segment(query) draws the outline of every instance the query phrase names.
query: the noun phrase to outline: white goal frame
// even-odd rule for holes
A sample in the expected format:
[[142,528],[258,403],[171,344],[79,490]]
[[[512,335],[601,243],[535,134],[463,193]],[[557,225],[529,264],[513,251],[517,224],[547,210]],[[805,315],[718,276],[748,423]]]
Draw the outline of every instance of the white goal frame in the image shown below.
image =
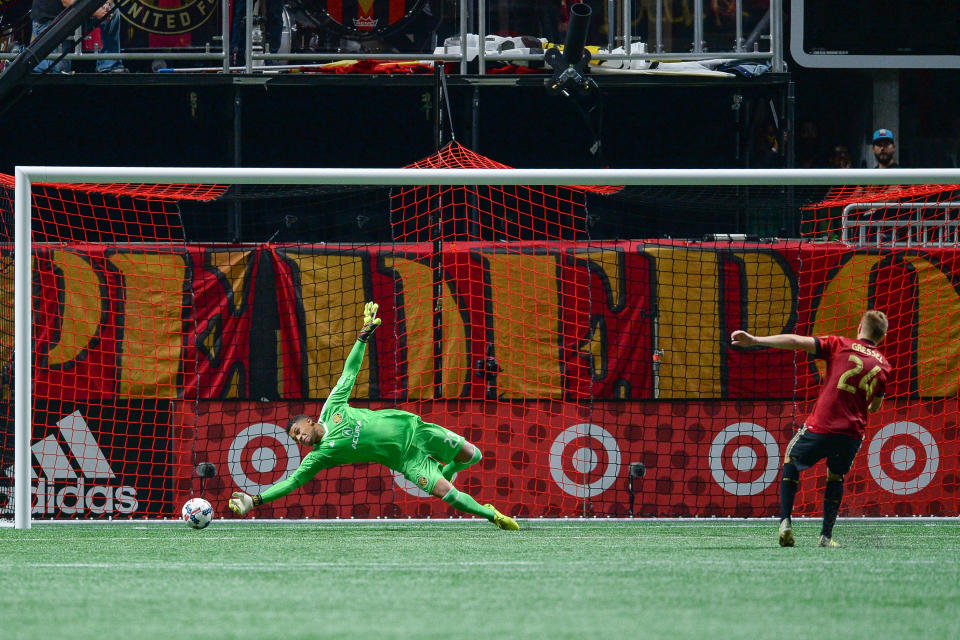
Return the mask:
[[552,185],[698,186],[739,185],[793,186],[863,184],[960,184],[960,169],[666,169],[422,169],[192,168],[16,166],[15,170],[14,247],[14,390],[15,442],[14,470],[15,527],[22,530],[31,528],[31,429],[32,385],[22,382],[31,380],[32,338],[30,293],[32,289],[31,193],[33,183],[232,184],[298,185]]

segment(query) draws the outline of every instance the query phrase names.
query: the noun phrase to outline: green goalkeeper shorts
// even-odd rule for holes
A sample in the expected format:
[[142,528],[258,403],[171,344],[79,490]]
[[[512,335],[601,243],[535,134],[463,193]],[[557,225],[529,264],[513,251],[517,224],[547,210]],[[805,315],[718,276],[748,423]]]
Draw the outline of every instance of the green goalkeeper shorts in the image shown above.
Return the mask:
[[442,466],[451,462],[463,446],[464,438],[436,424],[423,421],[417,416],[413,440],[400,470],[406,479],[428,494],[432,492],[437,481],[443,477],[441,473]]
[[442,464],[418,449],[412,447],[399,470],[406,479],[425,492],[431,494],[437,482],[443,478],[441,471]]
[[446,429],[439,425],[423,421],[421,418],[417,417],[411,449],[415,448],[444,464],[452,462],[465,441],[463,437]]

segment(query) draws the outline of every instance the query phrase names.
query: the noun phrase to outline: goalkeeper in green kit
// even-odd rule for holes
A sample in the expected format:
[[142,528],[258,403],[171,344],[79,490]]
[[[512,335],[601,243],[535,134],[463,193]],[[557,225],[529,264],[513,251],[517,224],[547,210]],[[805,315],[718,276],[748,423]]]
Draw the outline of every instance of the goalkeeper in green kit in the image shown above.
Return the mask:
[[512,530],[520,529],[514,519],[499,512],[491,504],[481,505],[469,495],[456,489],[450,482],[454,474],[479,462],[482,457],[480,450],[460,436],[438,425],[426,422],[414,414],[396,409],[373,410],[350,407],[348,401],[363,360],[367,340],[382,321],[376,317],[378,305],[370,301],[364,308],[362,329],[345,363],[343,373],[323,406],[318,421],[306,415],[296,415],[288,421],[287,432],[295,441],[313,448],[292,475],[254,496],[235,491],[227,504],[234,513],[243,517],[257,506],[280,498],[301,487],[323,469],[345,464],[376,462],[401,473],[410,481],[426,492],[441,499],[459,511],[486,518],[501,529]]

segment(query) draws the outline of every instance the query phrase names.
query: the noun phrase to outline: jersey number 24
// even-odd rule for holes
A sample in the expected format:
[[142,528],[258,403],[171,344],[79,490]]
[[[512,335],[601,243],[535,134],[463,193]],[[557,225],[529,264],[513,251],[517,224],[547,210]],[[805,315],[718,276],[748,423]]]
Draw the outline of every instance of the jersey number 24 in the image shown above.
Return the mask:
[[[846,391],[850,393],[856,393],[856,388],[847,382],[850,378],[860,373],[863,369],[864,364],[861,358],[855,355],[849,355],[849,361],[854,364],[840,376],[837,386],[839,390]],[[865,392],[867,404],[871,402],[875,393],[878,380],[875,377],[881,372],[881,367],[877,364],[865,375],[860,380],[857,386]]]

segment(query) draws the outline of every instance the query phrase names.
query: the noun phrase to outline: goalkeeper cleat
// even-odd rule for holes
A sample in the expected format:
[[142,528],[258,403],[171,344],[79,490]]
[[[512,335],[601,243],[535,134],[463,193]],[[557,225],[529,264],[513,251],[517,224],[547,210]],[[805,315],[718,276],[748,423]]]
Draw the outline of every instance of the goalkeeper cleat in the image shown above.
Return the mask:
[[513,518],[503,514],[490,504],[483,505],[494,512],[494,516],[492,522],[499,528],[503,530],[519,530],[519,526]]
[[782,547],[793,547],[795,543],[791,522],[788,517],[780,522],[778,535],[779,545]]
[[818,546],[828,548],[840,548],[843,546],[831,538],[822,534],[819,538]]

